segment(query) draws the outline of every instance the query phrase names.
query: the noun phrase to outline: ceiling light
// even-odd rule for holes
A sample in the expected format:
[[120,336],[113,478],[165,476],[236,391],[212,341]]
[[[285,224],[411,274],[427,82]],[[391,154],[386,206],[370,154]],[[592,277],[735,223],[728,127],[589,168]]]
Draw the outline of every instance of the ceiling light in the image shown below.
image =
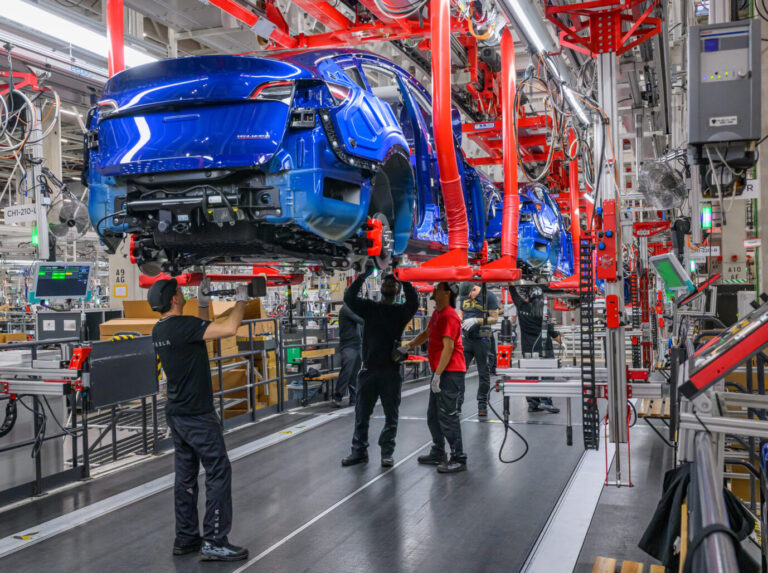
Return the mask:
[[60,113],[65,115],[77,117],[82,117],[82,114],[78,112],[71,110],[66,109],[61,107],[60,112]]
[[[21,0],[3,0],[3,7],[0,17],[61,40],[79,48],[106,58],[108,57],[108,41],[106,35],[91,30],[64,18]],[[156,61],[158,59],[144,52],[125,46],[124,51],[126,67],[132,67]]]

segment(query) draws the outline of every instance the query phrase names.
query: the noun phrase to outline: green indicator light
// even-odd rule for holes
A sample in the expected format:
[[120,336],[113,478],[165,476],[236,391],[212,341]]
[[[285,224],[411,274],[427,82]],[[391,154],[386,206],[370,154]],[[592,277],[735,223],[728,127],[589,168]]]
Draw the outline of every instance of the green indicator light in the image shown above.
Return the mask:
[[711,204],[704,204],[702,210],[702,229],[712,229],[712,208]]
[[710,76],[710,79],[714,79],[714,76]]
[[728,76],[728,72],[725,72],[725,76]]
[[691,260],[690,263],[690,269],[692,273],[695,272],[696,272],[696,262],[693,260]]
[[33,227],[31,238],[31,244],[34,246],[38,246],[39,242],[37,225],[35,224]]

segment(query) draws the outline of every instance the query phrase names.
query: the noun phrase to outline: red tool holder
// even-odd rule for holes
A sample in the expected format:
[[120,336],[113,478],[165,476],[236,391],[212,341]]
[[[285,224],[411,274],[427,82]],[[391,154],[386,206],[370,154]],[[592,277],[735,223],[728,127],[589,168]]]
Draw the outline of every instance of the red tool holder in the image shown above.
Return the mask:
[[620,324],[620,307],[618,295],[606,295],[606,327],[614,329],[619,328]]
[[[616,0],[595,0],[586,2],[562,5],[555,5],[548,3],[545,9],[545,15],[560,31],[561,46],[573,49],[593,57],[599,54],[614,52],[620,55],[661,32],[661,18],[650,16],[659,6],[659,0],[651,1],[645,11],[641,13],[640,7],[644,0],[629,0],[617,3]],[[572,24],[568,26],[561,20],[561,15],[567,16]]]
[[599,239],[596,254],[597,258],[596,273],[596,278],[611,281],[617,280],[617,256],[616,233],[616,200],[607,200],[603,202],[601,219],[602,221],[602,238],[598,234]]
[[69,370],[82,370],[88,357],[92,351],[91,347],[82,346],[74,349],[73,354],[68,367]]

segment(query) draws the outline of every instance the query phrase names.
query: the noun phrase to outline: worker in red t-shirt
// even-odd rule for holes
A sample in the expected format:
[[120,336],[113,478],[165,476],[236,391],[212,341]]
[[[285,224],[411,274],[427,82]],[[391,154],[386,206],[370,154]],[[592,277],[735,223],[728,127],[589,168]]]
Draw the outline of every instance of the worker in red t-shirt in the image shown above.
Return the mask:
[[[436,303],[436,309],[432,316],[426,329],[405,345],[408,349],[421,345],[428,340],[428,357],[433,376],[428,409],[428,426],[433,439],[431,453],[418,457],[418,463],[437,466],[438,473],[454,473],[466,470],[467,457],[463,450],[460,422],[461,407],[464,399],[466,365],[464,357],[461,322],[455,309],[456,302],[459,292],[459,284],[442,282],[434,288],[432,298]],[[445,447],[446,439],[451,449],[450,459],[446,456]]]

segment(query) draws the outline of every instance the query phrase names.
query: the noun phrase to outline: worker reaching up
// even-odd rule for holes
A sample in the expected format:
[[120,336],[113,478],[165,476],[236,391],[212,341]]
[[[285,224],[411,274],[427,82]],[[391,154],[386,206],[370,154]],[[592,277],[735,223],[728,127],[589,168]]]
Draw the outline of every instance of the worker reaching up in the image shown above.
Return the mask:
[[[242,285],[237,288],[235,307],[225,320],[214,322],[208,320],[209,298],[206,293],[207,281],[202,284],[198,293],[198,316],[184,316],[185,297],[175,279],[163,279],[154,283],[148,291],[148,301],[152,309],[163,315],[152,330],[153,343],[167,379],[166,419],[173,438],[175,463],[175,480],[174,491],[176,530],[173,554],[180,555],[200,551],[204,561],[233,561],[247,559],[249,550],[228,543],[232,522],[231,467],[225,445],[221,422],[214,409],[210,364],[205,342],[235,335],[243,319],[248,298],[248,286]],[[201,539],[198,518],[198,478],[201,462],[205,470],[206,506]]]
[[[373,273],[372,266],[356,278],[344,294],[344,304],[364,321],[362,342],[363,366],[357,380],[355,411],[355,425],[351,454],[341,460],[344,467],[368,462],[368,434],[370,419],[376,402],[380,398],[385,416],[385,423],[378,442],[381,449],[381,466],[392,467],[401,398],[402,378],[399,364],[392,358],[400,344],[403,331],[418,309],[418,295],[416,290],[409,282],[399,283],[393,274],[384,275],[381,284],[381,302],[365,299],[358,296],[365,280]],[[402,287],[405,293],[405,304],[394,303]]]

